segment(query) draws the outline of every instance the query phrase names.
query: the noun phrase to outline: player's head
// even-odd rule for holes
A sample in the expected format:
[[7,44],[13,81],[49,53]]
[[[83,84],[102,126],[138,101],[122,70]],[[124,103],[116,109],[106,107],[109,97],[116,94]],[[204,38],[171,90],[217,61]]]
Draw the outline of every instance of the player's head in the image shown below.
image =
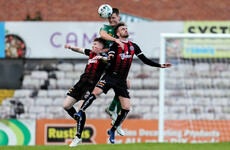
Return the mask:
[[126,23],[121,22],[117,24],[114,29],[115,33],[118,37],[124,38],[128,38],[129,36],[128,30],[125,24]]
[[120,16],[119,9],[115,8],[112,9],[113,11],[112,15],[108,18],[108,20],[111,26],[115,27],[119,22],[120,18]]
[[105,40],[101,38],[95,38],[93,42],[92,49],[93,52],[97,53],[101,52],[105,44]]

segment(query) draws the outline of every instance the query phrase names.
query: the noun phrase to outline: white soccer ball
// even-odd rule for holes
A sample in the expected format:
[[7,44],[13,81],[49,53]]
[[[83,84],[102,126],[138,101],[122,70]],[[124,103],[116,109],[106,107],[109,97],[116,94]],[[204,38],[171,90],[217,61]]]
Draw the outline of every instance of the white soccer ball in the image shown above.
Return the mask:
[[111,6],[107,4],[104,4],[100,6],[98,10],[98,13],[100,17],[104,19],[108,19],[112,14],[112,7]]

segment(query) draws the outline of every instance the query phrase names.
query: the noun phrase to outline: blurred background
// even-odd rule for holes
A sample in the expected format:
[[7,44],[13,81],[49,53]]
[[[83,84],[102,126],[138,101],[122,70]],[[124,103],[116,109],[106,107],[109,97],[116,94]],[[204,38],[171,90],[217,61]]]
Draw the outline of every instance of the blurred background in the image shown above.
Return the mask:
[[[64,49],[65,42],[83,48],[91,48],[92,42],[95,37],[99,37],[99,30],[104,24],[108,24],[107,20],[99,17],[97,10],[103,4],[107,4],[120,10],[121,20],[127,24],[130,35],[129,39],[138,44],[146,56],[155,61],[159,61],[161,46],[161,33],[211,34],[230,34],[229,0],[125,0],[18,0],[0,0],[0,145],[33,145],[68,144],[74,136],[75,130],[75,123],[63,109],[62,105],[68,91],[80,78],[88,59],[83,55]],[[230,86],[230,68],[229,64],[230,52],[229,39],[198,39],[194,40],[174,38],[165,41],[166,61],[173,64],[172,68],[166,70],[164,114],[165,126],[165,142],[173,142],[186,143],[230,141],[230,95],[228,90]],[[158,142],[159,94],[159,69],[150,67],[145,65],[135,57],[129,74],[129,78],[132,84],[130,91],[131,99],[131,110],[123,126],[126,137],[117,136],[120,143]],[[91,134],[83,137],[83,143],[107,143],[106,129],[110,127],[110,118],[104,111],[113,98],[114,94],[112,90],[106,95],[102,95],[87,111],[87,123],[84,132]],[[18,139],[18,132],[22,133],[25,139]],[[30,135],[28,140],[25,135]],[[100,137],[97,133],[103,133]]]

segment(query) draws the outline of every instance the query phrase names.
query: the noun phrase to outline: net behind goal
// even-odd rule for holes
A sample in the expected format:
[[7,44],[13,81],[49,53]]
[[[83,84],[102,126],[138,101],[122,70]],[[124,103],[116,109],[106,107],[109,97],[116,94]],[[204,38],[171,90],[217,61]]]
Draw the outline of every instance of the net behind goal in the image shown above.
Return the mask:
[[189,142],[193,143],[200,142],[209,142],[230,141],[230,64],[230,35],[222,34],[161,34],[161,46],[160,63],[172,63],[173,67],[169,69],[160,69],[159,110],[159,142]]

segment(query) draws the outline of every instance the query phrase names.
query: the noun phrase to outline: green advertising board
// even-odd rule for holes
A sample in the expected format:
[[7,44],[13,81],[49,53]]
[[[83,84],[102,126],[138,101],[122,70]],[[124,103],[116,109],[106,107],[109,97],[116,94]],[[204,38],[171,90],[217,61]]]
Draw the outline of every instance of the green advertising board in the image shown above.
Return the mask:
[[35,125],[36,121],[34,120],[24,120],[8,119],[10,120],[4,119],[0,119],[0,145],[35,145]]

